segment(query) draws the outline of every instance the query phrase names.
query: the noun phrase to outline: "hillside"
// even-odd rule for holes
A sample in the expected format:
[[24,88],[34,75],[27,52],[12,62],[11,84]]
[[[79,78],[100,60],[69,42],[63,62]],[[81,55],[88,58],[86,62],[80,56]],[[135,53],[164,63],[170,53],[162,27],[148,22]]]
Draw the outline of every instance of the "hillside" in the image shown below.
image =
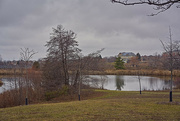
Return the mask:
[[144,91],[140,96],[139,92],[114,91],[100,90],[96,90],[94,91],[104,93],[99,97],[93,97],[93,99],[78,101],[67,102],[55,103],[40,104],[24,106],[19,106],[10,108],[0,109],[0,120],[4,121],[11,120],[15,121],[24,120],[80,120],[134,120],[138,120],[136,121],[143,120],[180,120],[180,90],[173,91],[173,103],[169,103],[169,91],[152,92]]

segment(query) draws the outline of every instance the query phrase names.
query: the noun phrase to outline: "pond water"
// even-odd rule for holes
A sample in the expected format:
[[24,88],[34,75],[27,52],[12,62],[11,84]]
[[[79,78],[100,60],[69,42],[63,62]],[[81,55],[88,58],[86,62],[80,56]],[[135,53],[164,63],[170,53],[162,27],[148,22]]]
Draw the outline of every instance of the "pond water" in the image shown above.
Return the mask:
[[[105,89],[109,90],[113,90],[132,91],[139,91],[141,84],[141,90],[151,90],[149,91],[165,90],[170,89],[170,78],[163,78],[147,76],[140,76],[140,84],[137,76],[116,75],[109,75],[103,76],[95,75],[91,75],[91,80],[95,80],[91,83],[92,82],[89,82],[85,84],[90,84],[91,86]],[[2,77],[0,79],[3,83],[3,84],[0,88],[0,93],[7,90],[12,89],[16,87],[18,88],[20,86],[22,87],[25,83],[23,78],[15,77],[17,78],[11,77]],[[180,78],[176,78],[172,80],[175,80],[172,87],[175,88],[180,87]]]
[[[99,79],[97,80],[101,80],[103,81],[99,81],[98,86],[100,88],[104,87],[102,88],[109,90],[114,90],[131,91],[139,91],[141,85],[141,90],[147,90],[151,91],[164,90],[170,89],[170,82],[167,78],[163,78],[147,76],[140,76],[140,83],[138,77],[139,76],[135,76],[117,75],[108,75],[104,77],[97,75],[94,76],[94,75],[90,77],[97,78]],[[173,83],[173,88],[178,87],[179,87],[180,84],[176,83]],[[180,82],[180,81],[176,80],[179,78],[175,78],[176,82]]]
[[3,84],[0,88],[0,93],[1,93],[8,90],[16,88],[20,87],[18,86],[23,86],[25,82],[24,78],[20,77],[4,77],[0,78],[0,79],[3,83]]

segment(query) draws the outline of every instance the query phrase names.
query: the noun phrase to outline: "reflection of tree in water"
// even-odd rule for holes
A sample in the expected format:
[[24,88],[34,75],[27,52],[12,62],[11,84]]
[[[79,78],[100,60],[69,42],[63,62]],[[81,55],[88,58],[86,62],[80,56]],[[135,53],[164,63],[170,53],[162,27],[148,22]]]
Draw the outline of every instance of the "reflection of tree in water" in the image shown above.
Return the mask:
[[[180,77],[173,77],[173,88],[178,89],[180,89]],[[161,77],[162,80],[164,80],[164,85],[166,85],[166,88],[163,90],[167,89],[165,90],[169,89],[170,85],[170,83],[171,77]]]
[[[150,77],[149,79],[148,77],[149,87],[151,89],[149,89],[148,88],[143,90],[166,90],[169,89],[170,82],[168,82],[170,81],[162,78],[159,78],[159,79],[155,77]],[[160,85],[162,86],[157,86]]]
[[174,80],[173,85],[175,89],[180,89],[180,77],[176,77]]
[[157,79],[154,77],[151,77],[146,80],[150,80],[148,81],[149,83],[149,89],[147,88],[143,90],[157,90],[155,88],[157,84]]
[[94,76],[90,76],[86,75],[83,80],[83,84],[91,86],[91,87],[104,89],[105,84],[107,84],[108,80],[108,76],[106,75]]
[[108,77],[106,75],[101,75],[100,78],[99,82],[100,80],[101,89],[104,89],[104,85],[108,82]]
[[116,79],[116,90],[122,90],[122,88],[123,88],[125,84],[124,85],[124,80],[122,76],[118,76],[117,74]]

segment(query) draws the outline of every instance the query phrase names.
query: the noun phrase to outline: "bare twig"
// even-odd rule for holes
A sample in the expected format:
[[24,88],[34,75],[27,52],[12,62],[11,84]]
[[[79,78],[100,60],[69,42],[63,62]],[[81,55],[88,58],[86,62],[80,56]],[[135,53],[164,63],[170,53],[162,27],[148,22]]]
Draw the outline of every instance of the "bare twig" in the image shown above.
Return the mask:
[[133,0],[133,2],[130,0],[111,0],[112,3],[119,3],[119,4],[132,6],[133,5],[140,5],[145,4],[153,6],[155,6],[155,7],[154,9],[159,11],[157,13],[153,13],[149,16],[153,16],[165,11],[172,7],[174,4],[179,4],[175,7],[180,8],[180,0],[135,0],[137,1]]

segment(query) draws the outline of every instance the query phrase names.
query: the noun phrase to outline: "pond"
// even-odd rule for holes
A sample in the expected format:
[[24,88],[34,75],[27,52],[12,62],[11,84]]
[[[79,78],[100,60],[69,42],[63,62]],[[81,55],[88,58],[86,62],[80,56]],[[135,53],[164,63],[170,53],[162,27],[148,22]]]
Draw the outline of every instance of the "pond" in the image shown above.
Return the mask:
[[0,79],[3,83],[3,84],[0,88],[0,93],[1,93],[8,90],[20,87],[20,86],[24,86],[25,84],[25,79],[21,77],[4,77],[0,78]]
[[[166,90],[170,89],[170,79],[166,78],[155,77],[147,76],[140,76],[140,84],[139,82],[138,76],[134,76],[118,75],[107,75],[103,77],[98,75],[93,75],[90,77],[97,78],[99,79],[97,80],[102,80],[104,81],[99,81],[98,86],[99,88],[103,88],[109,90],[114,90],[131,91],[138,91],[140,90],[140,86],[141,84],[141,90],[157,91],[158,90]],[[173,83],[173,88],[176,88],[180,86],[180,84],[178,83]],[[180,82],[180,79],[178,78],[174,78],[175,82]]]
[[[146,76],[140,76],[140,84],[137,76],[118,75],[107,75],[103,76],[95,75],[90,75],[91,79],[94,80],[93,83],[85,83],[87,84],[91,84],[91,86],[105,89],[109,90],[113,90],[132,91],[139,91],[141,84],[141,90],[147,90],[151,91],[164,90],[170,89],[170,83],[169,78],[165,78]],[[2,93],[2,92],[10,89],[17,88],[20,86],[22,87],[25,83],[23,78],[16,77],[3,77],[0,79],[3,83],[3,84],[0,88],[0,93]],[[180,78],[176,78],[174,79],[173,88],[175,88],[180,87]]]

